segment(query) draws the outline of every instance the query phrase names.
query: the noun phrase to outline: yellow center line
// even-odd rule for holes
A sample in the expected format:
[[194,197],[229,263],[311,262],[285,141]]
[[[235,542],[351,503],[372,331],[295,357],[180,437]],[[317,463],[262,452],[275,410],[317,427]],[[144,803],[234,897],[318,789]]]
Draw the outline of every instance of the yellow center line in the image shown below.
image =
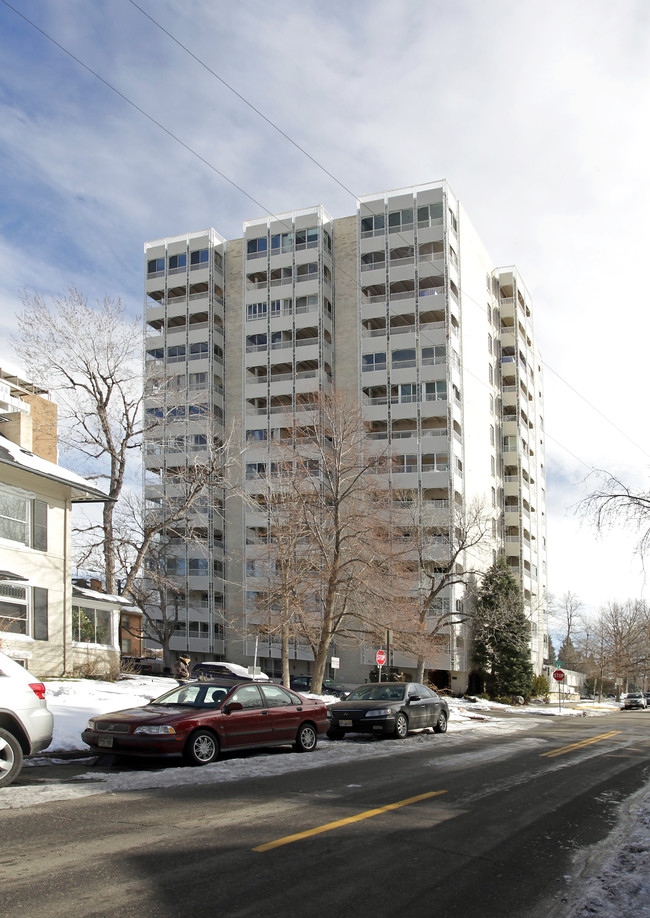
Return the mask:
[[623,731],[613,731],[561,747],[557,749],[547,752],[541,754],[541,757],[554,757],[559,756],[574,750],[582,748],[620,734]]
[[371,810],[292,835],[286,836],[256,847],[252,851],[262,852],[298,841],[316,835],[379,815],[447,792],[443,790],[426,793]]

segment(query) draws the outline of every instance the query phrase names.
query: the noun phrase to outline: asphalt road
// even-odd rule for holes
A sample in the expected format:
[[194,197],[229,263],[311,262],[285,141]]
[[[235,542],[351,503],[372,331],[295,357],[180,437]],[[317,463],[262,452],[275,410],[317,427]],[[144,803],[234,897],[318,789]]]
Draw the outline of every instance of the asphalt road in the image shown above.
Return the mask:
[[408,753],[223,784],[168,788],[89,797],[0,812],[0,915],[4,918],[177,918],[276,916],[347,918],[359,916],[555,918],[567,910],[584,849],[607,837],[629,798],[649,782],[650,714],[642,712],[593,718],[549,719],[531,724],[530,730],[509,735],[438,737]]

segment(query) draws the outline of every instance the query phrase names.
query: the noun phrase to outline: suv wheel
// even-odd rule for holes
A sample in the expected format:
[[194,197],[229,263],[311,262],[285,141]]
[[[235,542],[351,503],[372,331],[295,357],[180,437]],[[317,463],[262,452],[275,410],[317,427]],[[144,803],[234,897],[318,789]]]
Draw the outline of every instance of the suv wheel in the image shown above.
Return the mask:
[[23,760],[23,754],[22,749],[18,741],[13,735],[4,729],[0,729],[0,788],[13,782],[18,775],[21,769]]

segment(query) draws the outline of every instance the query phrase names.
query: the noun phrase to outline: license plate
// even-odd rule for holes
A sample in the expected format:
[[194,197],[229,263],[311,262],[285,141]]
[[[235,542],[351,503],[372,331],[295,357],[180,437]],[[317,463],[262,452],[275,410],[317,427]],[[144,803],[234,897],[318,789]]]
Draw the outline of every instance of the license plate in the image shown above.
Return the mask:
[[344,727],[352,727],[352,720],[344,720],[340,719],[339,722],[339,726]]
[[113,748],[113,737],[100,736],[98,739],[98,746],[104,748]]

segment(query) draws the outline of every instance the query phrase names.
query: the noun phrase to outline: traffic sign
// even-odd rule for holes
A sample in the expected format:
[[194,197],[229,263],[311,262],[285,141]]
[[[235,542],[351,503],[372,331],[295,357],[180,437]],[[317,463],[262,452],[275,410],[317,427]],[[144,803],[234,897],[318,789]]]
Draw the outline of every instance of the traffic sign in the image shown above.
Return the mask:
[[565,675],[562,671],[558,669],[553,672],[553,677],[557,682],[561,682],[565,679]]
[[386,662],[386,652],[383,650],[378,650],[376,654],[376,662],[378,666],[383,666]]

